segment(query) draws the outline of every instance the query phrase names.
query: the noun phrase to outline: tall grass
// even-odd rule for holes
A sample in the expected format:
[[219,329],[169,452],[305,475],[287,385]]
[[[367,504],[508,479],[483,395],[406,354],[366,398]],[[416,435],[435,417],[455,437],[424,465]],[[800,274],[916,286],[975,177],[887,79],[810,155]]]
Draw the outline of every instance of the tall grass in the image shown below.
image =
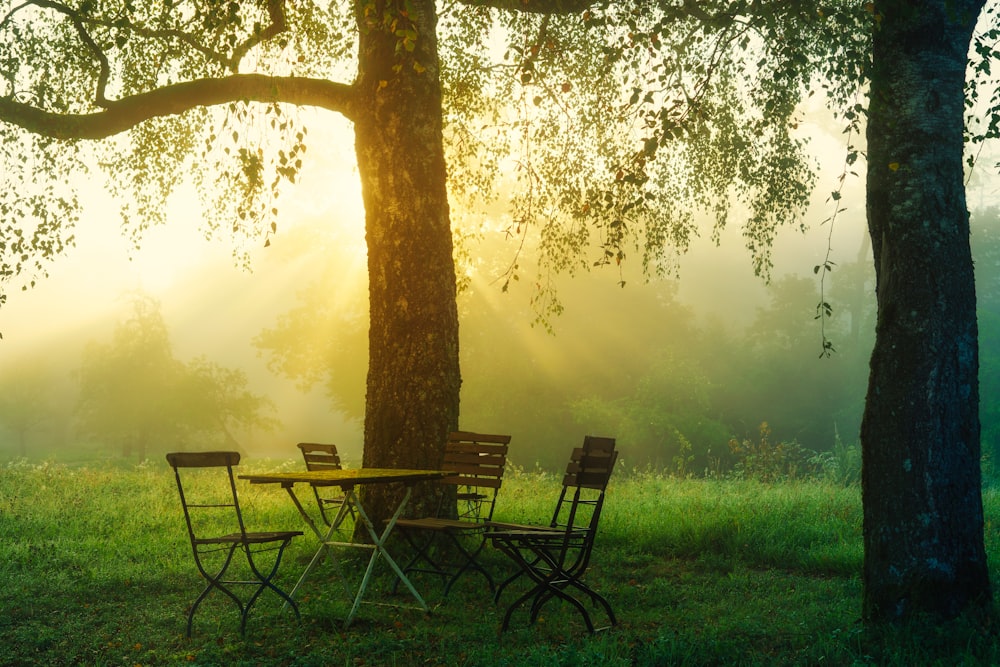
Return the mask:
[[[528,626],[523,613],[514,615],[514,631],[497,635],[504,606],[495,607],[481,578],[465,578],[444,599],[441,582],[427,575],[414,580],[433,608],[430,615],[407,607],[407,596],[392,597],[383,567],[371,598],[391,601],[399,606],[364,606],[354,624],[345,630],[340,623],[349,605],[328,564],[307,581],[300,594],[301,624],[266,595],[252,613],[245,640],[238,633],[238,615],[230,602],[209,598],[196,615],[193,639],[184,638],[187,607],[200,590],[170,469],[156,461],[137,467],[119,468],[10,463],[0,471],[0,665],[21,665],[711,665],[998,664],[1000,650],[972,625],[932,638],[905,631],[873,642],[860,628],[861,509],[858,489],[819,482],[762,483],[739,481],[675,479],[647,472],[621,471],[612,481],[589,581],[611,600],[621,623],[609,631],[590,636],[569,605],[550,603],[536,626]],[[514,470],[501,490],[496,519],[546,522],[560,485],[559,476]],[[280,488],[242,486],[248,519],[257,528],[299,528],[302,521]],[[308,533],[293,544],[280,573],[281,584],[291,585],[316,546]],[[987,515],[987,545],[992,557],[1000,552],[1000,496],[991,490],[984,497]],[[250,461],[247,471],[300,466],[296,461]],[[499,576],[510,567],[500,554],[488,553],[486,562]]]

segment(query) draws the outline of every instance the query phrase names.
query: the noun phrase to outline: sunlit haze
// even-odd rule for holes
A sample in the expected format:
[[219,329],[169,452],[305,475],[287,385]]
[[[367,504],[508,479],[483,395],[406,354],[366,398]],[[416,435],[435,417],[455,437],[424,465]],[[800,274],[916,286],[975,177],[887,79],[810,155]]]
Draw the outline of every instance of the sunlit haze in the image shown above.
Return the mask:
[[[237,266],[229,240],[205,240],[200,203],[188,185],[171,197],[167,225],[148,231],[139,250],[131,251],[121,232],[116,202],[95,183],[84,184],[85,211],[76,232],[77,243],[32,290],[12,293],[0,316],[0,358],[6,363],[43,351],[48,362],[68,377],[79,367],[81,350],[90,341],[107,342],[115,323],[128,313],[130,293],[139,290],[159,300],[177,358],[185,362],[200,356],[247,374],[251,390],[273,400],[281,426],[275,433],[247,435],[246,447],[261,452],[284,451],[294,441],[336,441],[347,459],[360,457],[361,423],[335,410],[320,383],[304,394],[293,381],[273,374],[251,340],[296,305],[297,293],[335,263],[336,282],[326,289],[332,302],[356,300],[366,284],[363,215],[350,126],[331,114],[309,115],[309,148],[300,178],[281,203],[280,221],[269,247],[252,247],[250,271]],[[556,279],[566,313],[550,322],[552,332],[534,323],[529,301],[534,277],[529,272],[505,294],[497,278],[515,252],[515,242],[503,242],[504,220],[498,220],[471,249],[479,268],[459,306],[473,298],[487,314],[462,323],[463,348],[473,359],[463,361],[463,416],[470,411],[483,421],[465,428],[486,427],[489,418],[502,428],[504,414],[496,414],[490,391],[509,392],[543,379],[551,386],[576,368],[589,367],[596,377],[612,378],[625,372],[609,349],[628,350],[638,330],[671,326],[668,322],[646,323],[663,281],[646,283],[636,260],[624,263],[625,290],[619,289],[617,270],[596,270],[582,277]],[[836,263],[852,262],[860,250],[864,223],[864,193],[862,177],[848,177],[833,233],[827,221],[835,210],[828,194],[836,188],[846,149],[844,138],[825,125],[803,124],[824,167],[807,217],[808,233],[782,230],[774,248],[775,280],[786,274],[808,276],[825,258],[829,242]],[[768,286],[753,274],[736,216],[717,248],[705,233],[682,260],[677,300],[693,309],[700,322],[712,321],[738,337],[768,302]],[[476,359],[497,352],[477,349],[477,339],[489,334],[491,317],[510,329],[503,340],[514,355],[530,357],[525,377],[512,377],[500,386],[476,373]],[[815,338],[817,351],[821,334],[811,315],[815,301],[800,302],[802,336]],[[553,397],[553,406],[539,406],[540,415],[565,413],[564,398]],[[331,251],[327,262],[323,245],[308,246],[308,238],[327,239]],[[982,185],[978,197],[993,200],[996,190]],[[364,386],[360,381],[348,390],[363,399]],[[326,337],[327,331],[302,331],[301,336]]]

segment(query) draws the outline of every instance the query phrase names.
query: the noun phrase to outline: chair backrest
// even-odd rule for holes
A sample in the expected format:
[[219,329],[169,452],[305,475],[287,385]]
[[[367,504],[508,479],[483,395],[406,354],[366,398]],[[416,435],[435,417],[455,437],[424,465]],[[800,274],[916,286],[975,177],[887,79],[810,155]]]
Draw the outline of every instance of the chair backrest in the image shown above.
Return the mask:
[[562,489],[549,527],[564,529],[568,531],[595,530],[600,517],[606,489],[618,457],[614,438],[586,436],[582,447],[574,448],[563,479]]
[[308,443],[298,443],[297,447],[301,450],[307,469],[311,471],[320,470],[341,469],[342,465],[336,445],[332,444]]
[[[240,462],[240,453],[233,451],[210,451],[206,452],[176,452],[165,455],[169,465],[173,468],[188,530],[192,545],[203,544],[236,531],[245,536],[246,530],[238,499],[233,469]],[[219,469],[225,468],[224,477]]]
[[[325,443],[311,443],[304,442],[296,444],[302,453],[308,471],[339,470],[343,468],[336,444]],[[335,519],[335,514],[327,511],[332,507],[342,505],[344,498],[342,492],[334,487],[320,487],[312,484],[313,493],[323,521],[329,526]]]
[[616,442],[614,438],[591,436],[585,436],[583,447],[574,449],[564,477],[563,486],[588,488],[603,491],[608,483],[617,459]]
[[501,486],[511,436],[460,431],[450,433],[440,469],[453,472],[442,479],[440,483],[457,487],[458,517],[465,520],[484,522],[492,519],[497,493]]

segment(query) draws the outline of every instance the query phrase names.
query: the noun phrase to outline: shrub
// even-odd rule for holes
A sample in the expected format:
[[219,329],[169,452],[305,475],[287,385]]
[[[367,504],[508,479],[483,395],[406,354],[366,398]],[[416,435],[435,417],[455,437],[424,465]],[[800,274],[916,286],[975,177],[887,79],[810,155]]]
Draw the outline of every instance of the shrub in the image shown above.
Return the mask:
[[735,478],[770,482],[808,478],[815,475],[814,453],[793,440],[788,442],[771,442],[771,429],[767,422],[761,422],[757,440],[732,438],[729,442],[729,450],[737,458],[732,472]]

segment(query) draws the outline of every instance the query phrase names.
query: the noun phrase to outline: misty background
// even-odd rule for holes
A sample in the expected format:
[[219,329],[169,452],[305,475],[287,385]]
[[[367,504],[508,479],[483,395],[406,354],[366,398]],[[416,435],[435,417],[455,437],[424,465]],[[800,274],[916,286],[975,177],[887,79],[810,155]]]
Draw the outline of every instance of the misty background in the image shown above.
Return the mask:
[[[511,462],[522,467],[556,468],[565,450],[587,434],[615,436],[626,466],[690,475],[738,473],[750,452],[783,450],[790,464],[826,468],[847,479],[859,464],[857,438],[864,403],[875,320],[874,275],[865,229],[863,168],[845,178],[839,202],[832,199],[848,150],[837,126],[816,109],[800,130],[810,136],[822,170],[804,230],[782,230],[773,249],[770,282],[754,275],[735,216],[716,247],[708,229],[681,260],[679,277],[645,279],[638,259],[559,276],[539,276],[532,262],[532,237],[519,255],[520,238],[507,238],[504,201],[484,211],[453,210],[461,288],[459,298],[462,384],[461,429],[512,434]],[[76,231],[77,246],[25,291],[11,293],[0,314],[0,459],[132,460],[180,448],[237,448],[252,455],[292,457],[296,441],[335,442],[348,465],[360,463],[367,360],[367,286],[363,212],[349,128],[329,113],[309,118],[311,148],[293,198],[282,202],[281,222],[268,247],[234,248],[229,239],[205,239],[200,205],[186,188],[172,196],[167,226],[149,230],[136,250],[122,233],[117,208],[99,181],[87,183],[84,215]],[[1000,441],[1000,185],[983,175],[996,160],[982,159],[968,186],[979,304],[984,471],[991,476]],[[541,322],[532,303],[538,281],[554,280],[564,312]],[[520,278],[502,291],[504,271],[516,260]],[[826,321],[815,318],[821,299],[833,308]],[[249,249],[250,268],[233,259]],[[823,357],[824,334],[836,351]],[[833,271],[813,271],[828,259]]]

